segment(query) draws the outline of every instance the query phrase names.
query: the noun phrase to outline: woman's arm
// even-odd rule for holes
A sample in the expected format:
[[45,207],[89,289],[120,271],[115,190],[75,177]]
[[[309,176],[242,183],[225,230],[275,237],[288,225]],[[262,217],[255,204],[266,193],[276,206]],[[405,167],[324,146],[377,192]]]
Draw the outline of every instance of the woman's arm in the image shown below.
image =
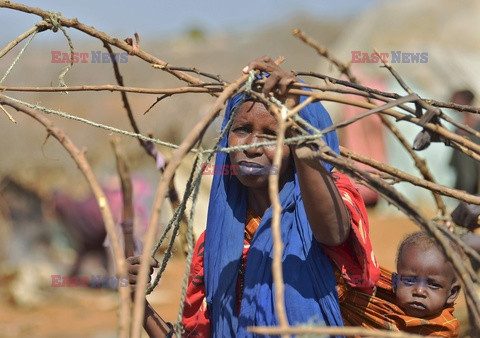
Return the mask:
[[349,215],[332,176],[320,162],[314,167],[310,166],[307,162],[300,159],[297,155],[298,146],[291,146],[293,157],[297,171],[303,201],[307,217],[311,226],[312,231],[315,238],[319,243],[330,246],[336,246],[342,244],[348,237],[351,225]]
[[[147,301],[145,301],[145,306],[143,326],[145,330],[150,337],[176,337],[172,327],[164,321]],[[140,262],[141,256],[135,256],[126,258],[129,282],[133,296],[137,280],[138,270],[139,272]],[[158,267],[158,263],[153,257],[151,263],[150,261],[151,268],[150,275],[153,271],[153,267],[154,268]]]
[[145,305],[145,315],[144,319],[143,326],[149,337],[176,337],[176,334],[174,332],[173,327],[171,323],[167,324],[158,314],[146,300]]

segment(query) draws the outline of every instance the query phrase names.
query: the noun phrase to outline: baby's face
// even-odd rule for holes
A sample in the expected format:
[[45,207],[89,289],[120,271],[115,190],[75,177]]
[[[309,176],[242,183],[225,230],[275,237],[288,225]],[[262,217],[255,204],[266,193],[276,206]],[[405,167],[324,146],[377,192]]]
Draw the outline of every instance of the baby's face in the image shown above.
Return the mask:
[[458,285],[453,291],[454,271],[441,252],[435,247],[426,250],[422,249],[415,245],[411,245],[404,248],[402,255],[398,261],[398,276],[394,279],[393,284],[396,296],[396,304],[408,315],[422,318],[432,316],[440,313],[446,304],[454,301],[456,296],[451,293],[458,293]]

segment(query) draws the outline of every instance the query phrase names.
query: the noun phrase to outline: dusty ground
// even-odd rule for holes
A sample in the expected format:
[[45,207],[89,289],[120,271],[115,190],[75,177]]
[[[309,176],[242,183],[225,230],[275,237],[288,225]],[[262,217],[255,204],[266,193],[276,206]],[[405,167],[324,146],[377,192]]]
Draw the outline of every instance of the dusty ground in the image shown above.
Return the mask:
[[[77,288],[58,288],[49,290],[49,295],[45,302],[39,307],[27,310],[15,307],[6,299],[4,290],[0,288],[0,336],[7,337],[115,337],[117,293],[105,290]],[[411,222],[400,216],[388,216],[374,212],[370,212],[371,228],[371,236],[379,263],[393,269],[395,252],[398,242],[404,234],[415,230],[416,228]],[[181,283],[185,265],[181,258],[175,258],[170,263],[160,284],[150,298],[156,309],[164,315],[167,320],[174,321],[176,317],[181,288]],[[461,300],[456,314],[461,315],[464,306]]]

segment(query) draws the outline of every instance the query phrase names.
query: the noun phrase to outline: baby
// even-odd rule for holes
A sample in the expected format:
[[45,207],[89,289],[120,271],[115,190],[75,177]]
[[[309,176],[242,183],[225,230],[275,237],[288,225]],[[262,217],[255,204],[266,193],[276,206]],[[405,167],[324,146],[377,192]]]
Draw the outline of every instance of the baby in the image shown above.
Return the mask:
[[460,285],[457,279],[453,268],[437,245],[434,239],[424,232],[420,231],[408,235],[402,242],[399,247],[397,255],[397,273],[392,274],[392,285],[396,298],[396,303],[407,315],[420,318],[434,317],[441,314],[442,310],[447,307],[453,307],[453,304],[460,292]]

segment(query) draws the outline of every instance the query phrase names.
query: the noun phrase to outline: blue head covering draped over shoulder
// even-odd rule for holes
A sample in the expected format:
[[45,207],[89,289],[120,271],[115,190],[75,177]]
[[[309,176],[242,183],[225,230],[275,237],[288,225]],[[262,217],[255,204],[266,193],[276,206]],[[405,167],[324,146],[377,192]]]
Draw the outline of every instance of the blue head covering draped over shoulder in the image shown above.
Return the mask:
[[[272,216],[271,206],[265,213],[251,243],[247,260],[241,309],[239,314],[236,304],[236,289],[241,257],[244,245],[244,233],[247,204],[247,188],[243,186],[235,176],[223,175],[214,175],[210,196],[206,233],[204,262],[207,305],[210,314],[212,335],[216,337],[235,337],[254,336],[246,330],[247,326],[270,326],[278,324],[275,313],[274,289],[272,276],[273,242],[270,228]],[[307,322],[330,326],[339,326],[343,325],[339,308],[335,277],[330,262],[314,238],[303,206],[296,170],[293,177],[285,183],[279,195],[283,210],[281,217],[281,229],[284,246],[283,264],[286,310],[290,326]],[[320,130],[332,124],[330,116],[320,102],[307,105],[300,113],[301,117]],[[233,110],[242,103],[243,95],[239,93],[228,102],[222,127],[225,128]],[[324,139],[334,151],[339,152],[338,140],[335,131],[324,135]],[[228,154],[219,152],[216,156],[216,166],[229,165],[230,161]],[[227,146],[228,132],[219,143],[223,147]],[[324,164],[329,171],[332,165]],[[302,96],[300,102],[306,99]]]

